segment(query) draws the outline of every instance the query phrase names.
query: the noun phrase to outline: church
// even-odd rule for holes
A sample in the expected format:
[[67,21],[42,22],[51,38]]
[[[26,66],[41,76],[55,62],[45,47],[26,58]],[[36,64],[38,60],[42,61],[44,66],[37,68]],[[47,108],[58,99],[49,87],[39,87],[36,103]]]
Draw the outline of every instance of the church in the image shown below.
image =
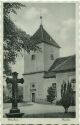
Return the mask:
[[[69,80],[72,84],[74,95],[75,93],[76,76],[75,61],[76,59],[75,55],[71,55],[67,57],[60,57],[60,52],[61,46],[56,43],[56,42],[48,33],[44,28],[42,24],[43,23],[41,23],[37,31],[31,36],[30,40],[36,44],[42,50],[37,52],[31,51],[29,55],[26,51],[24,54],[24,72],[23,77],[24,75],[23,95],[23,101],[28,102],[47,102],[47,98],[48,92],[47,93],[48,87],[53,86],[56,93],[55,101],[57,101],[61,99],[61,83],[62,85],[63,81],[68,82]],[[41,17],[40,17],[41,19],[43,18]]]

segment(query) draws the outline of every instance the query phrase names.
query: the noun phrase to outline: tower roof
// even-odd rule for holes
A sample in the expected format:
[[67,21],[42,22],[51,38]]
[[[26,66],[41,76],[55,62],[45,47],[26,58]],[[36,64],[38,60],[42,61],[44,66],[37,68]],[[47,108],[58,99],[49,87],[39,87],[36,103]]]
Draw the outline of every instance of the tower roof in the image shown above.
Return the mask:
[[61,47],[55,42],[55,41],[46,31],[43,27],[42,23],[39,28],[33,35],[30,39],[30,40],[36,44],[42,43],[42,42],[56,47],[59,48]]

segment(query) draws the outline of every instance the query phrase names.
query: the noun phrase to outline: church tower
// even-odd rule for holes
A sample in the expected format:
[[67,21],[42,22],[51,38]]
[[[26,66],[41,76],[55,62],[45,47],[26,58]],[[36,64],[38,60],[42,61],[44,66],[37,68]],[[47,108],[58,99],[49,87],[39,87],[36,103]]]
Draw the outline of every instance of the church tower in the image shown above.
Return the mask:
[[42,98],[42,90],[43,92],[42,85],[40,85],[45,83],[43,83],[44,81],[44,73],[48,70],[55,60],[55,59],[59,57],[59,53],[60,47],[51,36],[47,33],[42,24],[42,16],[41,17],[40,15],[41,23],[38,29],[33,35],[33,37],[32,35],[30,39],[32,43],[33,41],[35,45],[39,46],[40,50],[40,51],[37,52],[31,51],[29,55],[26,51],[24,54],[24,82],[25,80],[24,85],[24,101],[28,101],[40,99]]

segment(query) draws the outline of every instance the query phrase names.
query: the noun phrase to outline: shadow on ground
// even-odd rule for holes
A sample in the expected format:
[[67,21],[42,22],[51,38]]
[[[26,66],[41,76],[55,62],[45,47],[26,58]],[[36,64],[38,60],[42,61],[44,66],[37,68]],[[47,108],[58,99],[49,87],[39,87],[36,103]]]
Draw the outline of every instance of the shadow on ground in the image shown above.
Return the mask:
[[26,114],[25,113],[24,118],[75,118],[76,116],[75,112],[69,112],[67,113],[51,113],[37,114],[27,114],[29,115]]

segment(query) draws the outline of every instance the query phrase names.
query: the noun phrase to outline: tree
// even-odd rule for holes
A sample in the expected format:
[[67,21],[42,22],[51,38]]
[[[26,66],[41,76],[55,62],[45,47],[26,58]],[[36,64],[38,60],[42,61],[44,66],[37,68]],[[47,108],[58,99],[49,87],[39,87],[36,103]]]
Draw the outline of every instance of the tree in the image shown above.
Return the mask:
[[71,105],[72,97],[72,87],[70,82],[68,80],[68,83],[64,82],[63,83],[61,86],[61,95],[62,99],[61,97],[61,103],[65,110],[65,113],[69,112],[68,111],[69,106]]
[[17,14],[17,10],[16,12],[17,9],[21,9],[21,7],[25,7],[26,6],[20,3],[4,3],[3,6],[3,28],[4,28],[3,32],[4,36],[3,41],[4,39],[3,48],[4,56],[3,61],[4,73],[7,75],[11,75],[11,69],[10,65],[11,63],[15,64],[17,55],[24,49],[25,50],[26,50],[29,54],[30,50],[34,50],[34,51],[38,49],[39,47],[35,45],[30,40],[30,36],[25,33],[27,32],[20,30],[22,29],[17,28],[16,26],[11,19],[10,16],[11,13]]
[[54,89],[52,85],[51,87],[49,87],[47,91],[48,93],[47,97],[47,101],[51,103],[54,102],[52,101],[56,99],[55,98],[56,94]]

